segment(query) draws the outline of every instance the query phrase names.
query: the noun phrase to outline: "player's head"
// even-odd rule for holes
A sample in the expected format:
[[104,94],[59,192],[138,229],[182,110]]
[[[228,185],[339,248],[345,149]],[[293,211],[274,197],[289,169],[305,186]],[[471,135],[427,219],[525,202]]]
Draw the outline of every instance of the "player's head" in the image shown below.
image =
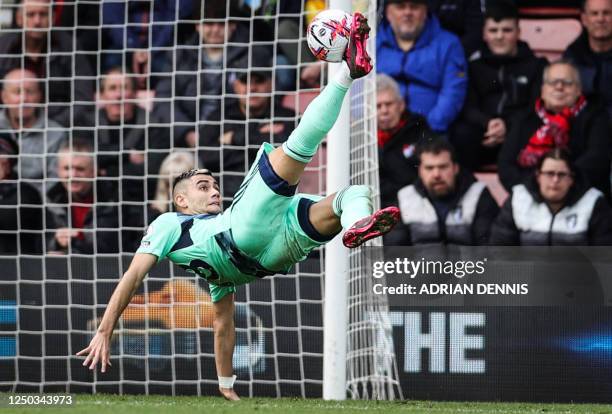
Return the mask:
[[181,174],[174,180],[173,189],[173,200],[176,211],[187,214],[201,214],[205,213],[212,214],[217,214],[221,212],[221,197],[219,189],[219,185],[208,169],[192,169]]

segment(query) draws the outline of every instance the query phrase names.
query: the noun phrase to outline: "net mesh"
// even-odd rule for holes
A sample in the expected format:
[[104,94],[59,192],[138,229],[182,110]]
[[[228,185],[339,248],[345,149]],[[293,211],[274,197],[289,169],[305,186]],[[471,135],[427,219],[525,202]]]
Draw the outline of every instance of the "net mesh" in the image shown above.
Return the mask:
[[[306,106],[325,82],[325,67],[308,59],[303,30],[312,7],[326,7],[322,2],[266,2],[257,10],[235,11],[231,2],[163,1],[26,1],[23,9],[18,4],[3,2],[0,60],[3,93],[0,123],[1,166],[16,158],[15,175],[2,174],[0,205],[0,390],[42,392],[58,391],[123,393],[216,394],[217,385],[213,351],[212,310],[207,284],[164,260],[147,277],[115,330],[112,345],[112,368],[105,374],[90,372],[74,354],[88,344],[121,274],[125,271],[145,227],[158,213],[169,210],[168,189],[175,172],[193,167],[207,167],[216,172],[227,206],[261,142],[282,143],[293,129]],[[321,396],[323,339],[322,319],[323,251],[316,251],[286,276],[267,278],[237,290],[235,371],[238,375],[237,392],[244,396]],[[351,255],[348,389],[353,398],[393,398],[398,396],[393,349],[384,301],[367,293],[369,280],[362,270],[363,252]],[[375,136],[374,76],[354,85],[351,97],[351,182],[378,187]],[[325,195],[325,151],[324,144],[301,180],[300,191]],[[375,1],[356,3],[375,22]],[[4,141],[19,143],[19,157],[1,146]],[[91,185],[93,198],[80,197]],[[262,86],[269,75],[269,90]]]

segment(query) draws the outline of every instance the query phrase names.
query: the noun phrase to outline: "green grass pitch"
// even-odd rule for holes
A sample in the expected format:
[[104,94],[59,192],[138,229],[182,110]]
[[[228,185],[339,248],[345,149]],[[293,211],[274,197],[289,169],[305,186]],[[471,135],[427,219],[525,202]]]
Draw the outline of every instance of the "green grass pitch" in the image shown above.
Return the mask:
[[[385,414],[403,413],[452,414],[456,413],[465,414],[475,413],[482,414],[574,414],[597,414],[612,413],[612,405],[584,404],[548,404],[502,403],[440,402],[416,401],[400,401],[396,402],[382,401],[354,401],[334,402],[315,399],[298,399],[246,398],[236,403],[227,402],[218,397],[124,396],[97,394],[99,395],[75,395],[75,405],[68,407],[47,407],[39,408],[33,407],[7,408],[4,404],[0,411],[9,414],[50,414],[55,413],[78,414],[96,414],[100,413],[125,414],[209,414],[225,413],[230,414],[255,413],[267,414],[346,413],[362,413],[369,412]],[[6,393],[2,399],[6,403]]]

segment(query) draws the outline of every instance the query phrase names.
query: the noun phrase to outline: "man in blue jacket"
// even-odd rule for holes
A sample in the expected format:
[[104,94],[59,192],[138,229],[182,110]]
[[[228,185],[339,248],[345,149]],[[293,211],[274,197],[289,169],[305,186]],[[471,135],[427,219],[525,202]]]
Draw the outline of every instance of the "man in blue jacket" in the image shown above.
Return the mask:
[[386,0],[384,14],[377,35],[377,71],[391,75],[399,84],[401,92],[411,112],[425,116],[432,130],[444,135],[461,110],[467,90],[466,63],[464,52],[458,37],[442,29],[437,18],[428,12],[427,0]]

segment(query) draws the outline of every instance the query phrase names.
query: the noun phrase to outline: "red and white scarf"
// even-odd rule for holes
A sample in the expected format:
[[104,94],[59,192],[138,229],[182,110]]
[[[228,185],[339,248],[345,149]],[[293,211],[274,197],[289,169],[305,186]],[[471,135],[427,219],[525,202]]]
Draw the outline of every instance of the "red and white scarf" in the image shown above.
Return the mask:
[[547,111],[541,98],[538,98],[535,105],[536,112],[544,124],[532,135],[527,144],[520,152],[518,158],[519,165],[524,168],[530,168],[534,167],[542,156],[549,151],[556,147],[567,148],[569,143],[570,122],[574,118],[583,110],[588,101],[581,95],[573,106],[565,108],[558,113],[554,114]]

